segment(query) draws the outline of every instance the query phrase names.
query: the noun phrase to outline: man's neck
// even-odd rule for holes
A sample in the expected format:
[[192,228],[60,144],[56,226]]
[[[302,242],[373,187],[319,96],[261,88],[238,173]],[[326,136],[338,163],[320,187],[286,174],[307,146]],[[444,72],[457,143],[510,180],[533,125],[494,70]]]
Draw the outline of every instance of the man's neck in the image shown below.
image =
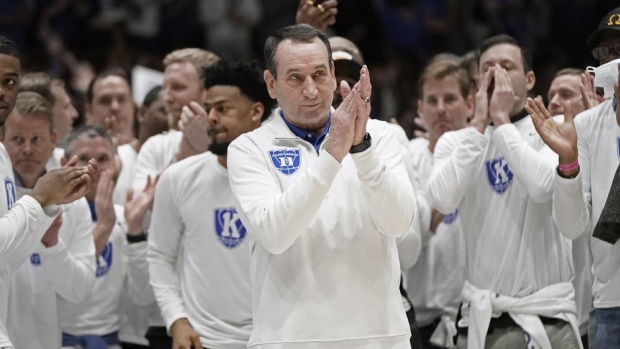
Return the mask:
[[16,172],[14,172],[14,176],[16,177],[17,182],[22,184],[23,188],[30,189],[34,188],[35,185],[39,178],[45,174],[45,169],[42,174],[39,176],[35,178],[24,178]]
[[221,156],[218,156],[217,159],[218,163],[223,167],[226,169],[227,169],[227,156],[225,155]]

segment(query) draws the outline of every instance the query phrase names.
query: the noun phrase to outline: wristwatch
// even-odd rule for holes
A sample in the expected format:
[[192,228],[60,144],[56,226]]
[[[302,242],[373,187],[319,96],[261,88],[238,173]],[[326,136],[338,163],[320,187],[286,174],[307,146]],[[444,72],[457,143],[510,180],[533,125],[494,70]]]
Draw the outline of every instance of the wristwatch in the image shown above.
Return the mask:
[[364,151],[371,147],[371,143],[372,139],[369,133],[367,132],[364,137],[362,142],[359,144],[351,147],[349,153],[353,154],[355,153],[359,153]]
[[147,240],[147,234],[144,233],[137,235],[132,235],[126,234],[126,238],[128,243],[130,244],[142,242]]

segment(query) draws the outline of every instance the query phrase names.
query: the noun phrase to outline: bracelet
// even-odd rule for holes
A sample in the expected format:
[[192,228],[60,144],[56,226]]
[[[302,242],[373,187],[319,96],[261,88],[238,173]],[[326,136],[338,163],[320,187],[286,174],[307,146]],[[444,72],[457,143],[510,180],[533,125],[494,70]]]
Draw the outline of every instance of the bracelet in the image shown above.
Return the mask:
[[575,161],[569,164],[559,164],[558,168],[559,168],[560,171],[571,171],[576,169],[579,167],[579,163],[578,160],[575,160]]

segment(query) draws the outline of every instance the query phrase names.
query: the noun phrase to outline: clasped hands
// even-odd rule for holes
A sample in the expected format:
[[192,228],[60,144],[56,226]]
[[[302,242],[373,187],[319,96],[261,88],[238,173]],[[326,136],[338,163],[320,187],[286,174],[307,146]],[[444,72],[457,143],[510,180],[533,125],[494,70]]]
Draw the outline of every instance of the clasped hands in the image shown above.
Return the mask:
[[326,149],[338,162],[342,162],[342,160],[348,153],[351,147],[362,143],[366,132],[366,126],[371,112],[370,99],[372,87],[370,83],[370,78],[368,69],[365,64],[360,71],[360,80],[351,88],[345,81],[341,81],[339,86],[343,99],[339,107],[332,113],[331,118],[330,135]]

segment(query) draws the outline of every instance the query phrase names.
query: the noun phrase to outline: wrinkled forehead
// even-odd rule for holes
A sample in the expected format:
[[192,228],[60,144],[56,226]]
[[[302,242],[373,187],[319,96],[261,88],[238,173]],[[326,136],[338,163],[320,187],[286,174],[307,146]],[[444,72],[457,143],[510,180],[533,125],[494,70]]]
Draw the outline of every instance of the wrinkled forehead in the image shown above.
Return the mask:
[[552,81],[550,89],[554,89],[565,88],[573,90],[579,90],[581,82],[581,76],[573,74],[564,74],[566,75],[561,75],[557,77]]

